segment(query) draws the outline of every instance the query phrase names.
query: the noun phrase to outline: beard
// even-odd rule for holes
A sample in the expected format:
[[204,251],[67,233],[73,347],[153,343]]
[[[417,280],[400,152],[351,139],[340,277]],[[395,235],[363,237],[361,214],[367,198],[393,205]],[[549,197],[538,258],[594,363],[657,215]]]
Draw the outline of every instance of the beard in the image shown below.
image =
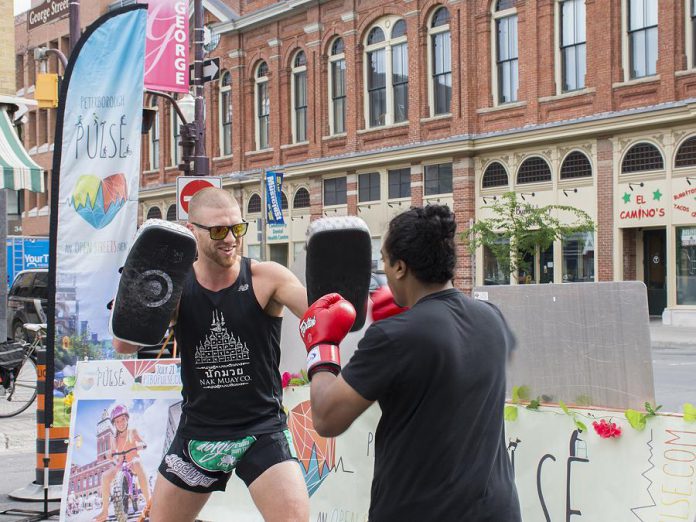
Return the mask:
[[234,248],[232,256],[226,255],[220,250],[213,245],[208,245],[203,249],[202,253],[205,257],[212,261],[216,264],[224,268],[228,268],[233,267],[237,260],[237,251],[236,247],[232,247]]

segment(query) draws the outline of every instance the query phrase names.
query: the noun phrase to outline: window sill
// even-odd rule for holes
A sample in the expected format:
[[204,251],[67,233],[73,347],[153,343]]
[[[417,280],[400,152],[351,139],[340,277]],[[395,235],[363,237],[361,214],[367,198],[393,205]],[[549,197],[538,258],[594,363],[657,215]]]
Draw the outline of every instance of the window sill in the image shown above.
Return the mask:
[[143,171],[143,175],[147,175],[158,174],[159,172],[159,170],[157,169],[155,170],[147,170]]
[[265,148],[267,149],[263,149],[245,152],[245,156],[252,156],[265,154],[270,152],[270,153],[274,152],[274,148]]
[[231,155],[217,156],[212,158],[213,161],[217,161],[228,160],[233,158],[233,154],[229,154]]
[[692,75],[696,75],[696,68],[692,68],[692,69],[677,71],[674,73],[676,77],[679,77]]
[[484,108],[480,108],[476,110],[477,114],[483,114],[501,111],[509,109],[520,108],[527,106],[527,101],[520,101],[518,102],[512,102],[499,105],[492,107]]
[[552,96],[541,97],[537,100],[542,103],[546,102],[550,102],[563,99],[581,96],[588,94],[596,93],[596,88],[583,88],[585,89],[576,90],[562,93]]
[[380,126],[376,127],[372,127],[365,129],[361,129],[357,131],[358,135],[366,134],[372,132],[376,132],[388,130],[396,128],[400,128],[409,126],[409,121],[404,121],[406,122],[401,122],[396,124]]
[[612,88],[618,88],[625,87],[647,83],[660,82],[660,74],[635,79],[629,80],[622,82],[612,84]]
[[174,170],[178,170],[178,165],[171,165],[164,168],[165,172],[168,172]]
[[449,119],[452,117],[452,113],[445,113],[447,114],[442,114],[425,118],[421,118],[420,121],[422,123],[426,123],[428,122]]
[[289,144],[281,145],[281,150],[285,150],[290,149],[296,147],[300,147],[309,145],[309,141],[304,141],[302,142],[293,143]]
[[345,133],[340,133],[322,137],[322,141],[326,141],[336,139],[343,138],[347,137],[347,133],[343,132]]

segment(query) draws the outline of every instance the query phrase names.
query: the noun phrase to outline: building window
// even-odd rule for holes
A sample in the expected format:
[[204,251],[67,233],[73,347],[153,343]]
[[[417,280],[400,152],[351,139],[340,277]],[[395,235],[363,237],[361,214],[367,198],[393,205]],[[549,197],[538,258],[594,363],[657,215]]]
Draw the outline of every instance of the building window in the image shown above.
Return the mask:
[[324,206],[341,205],[346,204],[347,200],[346,183],[346,177],[341,177],[337,178],[323,179],[323,184]]
[[572,151],[564,160],[561,167],[560,178],[561,180],[588,177],[592,177],[592,168],[589,160],[586,155],[578,151]]
[[586,59],[586,35],[585,12],[585,0],[563,0],[560,5],[560,43],[561,65],[561,79],[562,91],[566,92],[585,88]]
[[518,85],[518,46],[517,23],[517,14],[514,8],[515,0],[498,0],[495,5],[495,10],[493,17],[495,40],[495,86],[496,104],[502,104],[517,101]]
[[289,206],[288,201],[288,199],[285,193],[286,192],[281,191],[281,210],[287,210]]
[[363,202],[380,201],[380,174],[375,172],[375,173],[360,174],[358,177],[358,201]]
[[336,38],[332,44],[330,56],[329,60],[330,64],[330,80],[329,78],[331,107],[329,108],[330,122],[330,131],[331,135],[344,133],[346,130],[345,126],[346,108],[346,83],[345,79],[346,71],[346,63],[344,49],[344,41],[340,38]]
[[231,88],[231,72],[224,72],[220,81],[220,154],[223,156],[229,156],[232,152],[232,111]]
[[450,15],[448,10],[444,7],[440,7],[434,12],[430,23],[429,32],[430,53],[431,61],[430,104],[432,116],[451,113],[452,74],[451,65],[451,48]]
[[176,205],[169,205],[166,216],[167,221],[176,221],[177,219]]
[[547,162],[542,157],[534,156],[524,160],[518,171],[517,178],[517,183],[520,184],[542,182],[550,182],[552,178],[550,167]]
[[182,158],[182,146],[180,145],[181,137],[181,129],[180,131],[181,121],[176,111],[172,107],[171,112],[171,165],[177,167]]
[[149,156],[150,164],[150,170],[155,170],[159,169],[160,141],[160,133],[159,112],[155,103],[151,106],[156,111],[154,115],[152,126],[150,130],[150,152]]
[[149,209],[147,214],[147,218],[145,219],[161,219],[162,217],[162,213],[159,207],[154,206]]
[[249,258],[259,261],[261,260],[261,249],[260,245],[256,244],[257,245],[247,245],[247,254]]
[[658,52],[658,0],[628,0],[628,35],[629,67],[631,79],[655,75]]
[[269,82],[268,79],[268,67],[265,61],[258,66],[255,78],[256,88],[256,142],[257,150],[269,148],[270,136],[269,120],[270,116],[270,99],[268,89]]
[[388,170],[388,199],[407,198],[411,196],[411,169],[407,167],[407,168]]
[[594,273],[594,237],[592,232],[576,233],[562,240],[562,282],[594,282],[595,278]]
[[[406,23],[402,19],[389,18],[384,20],[384,27],[374,26],[368,34],[365,51],[366,55],[367,115],[368,127],[375,127],[402,122],[408,120],[408,52],[406,34]],[[391,30],[388,40],[385,35],[390,24]],[[387,78],[391,78],[391,85],[387,87]]]
[[486,169],[483,175],[482,182],[482,188],[489,188],[503,186],[507,186],[509,182],[507,172],[504,166],[498,162],[492,162]]
[[6,192],[6,214],[13,216],[21,216],[25,209],[24,200],[24,189],[16,190],[12,190],[8,189],[3,192]]
[[691,67],[696,69],[696,0],[687,0],[689,4],[689,18],[688,22],[691,34],[690,42],[687,42],[687,47],[689,47],[691,51]]
[[[507,271],[503,269],[499,260],[488,246],[483,246],[483,285],[505,285],[510,284],[510,275]],[[505,244],[509,242],[509,240],[501,237],[495,241],[500,244]]]
[[247,207],[247,214],[260,213],[261,211],[261,197],[257,194],[252,194],[249,199]]
[[297,209],[302,208],[310,208],[310,195],[308,190],[304,188],[301,188],[296,191],[293,202],[293,208]]
[[678,150],[675,159],[675,168],[696,166],[696,136],[693,136],[684,141]]
[[430,165],[425,166],[425,186],[424,195],[429,196],[429,195],[446,194],[452,192],[452,163],[444,163],[446,164]]
[[645,171],[660,170],[664,168],[664,164],[662,156],[657,147],[649,143],[644,142],[633,145],[626,154],[623,160],[621,170],[622,174],[632,173]]
[[306,56],[303,51],[298,51],[293,62],[292,75],[292,100],[293,144],[307,141],[307,73]]
[[676,230],[676,247],[677,279],[676,283],[677,293],[677,305],[696,305],[696,227],[678,227]]

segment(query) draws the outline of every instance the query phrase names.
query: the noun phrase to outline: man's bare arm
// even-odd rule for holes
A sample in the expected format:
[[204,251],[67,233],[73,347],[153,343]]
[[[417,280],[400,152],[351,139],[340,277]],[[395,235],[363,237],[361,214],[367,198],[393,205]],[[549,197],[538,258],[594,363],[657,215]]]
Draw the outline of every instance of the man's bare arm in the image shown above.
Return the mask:
[[364,398],[344,380],[342,376],[335,377],[331,372],[319,372],[312,377],[310,393],[313,424],[316,432],[325,437],[333,437],[339,435],[347,430],[357,417],[361,415],[373,402]]

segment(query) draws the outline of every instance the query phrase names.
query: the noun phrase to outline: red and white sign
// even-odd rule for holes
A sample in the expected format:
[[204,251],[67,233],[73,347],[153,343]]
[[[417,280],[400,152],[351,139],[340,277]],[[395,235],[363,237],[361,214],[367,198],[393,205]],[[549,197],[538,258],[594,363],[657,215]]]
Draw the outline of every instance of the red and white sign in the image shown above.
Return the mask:
[[213,187],[222,188],[222,179],[218,177],[207,176],[203,177],[189,176],[179,176],[177,179],[177,220],[184,220],[188,219],[188,209],[190,200],[196,192],[208,187]]
[[145,87],[156,90],[186,93],[189,89],[188,66],[189,48],[189,0],[149,0],[146,39],[145,72]]

